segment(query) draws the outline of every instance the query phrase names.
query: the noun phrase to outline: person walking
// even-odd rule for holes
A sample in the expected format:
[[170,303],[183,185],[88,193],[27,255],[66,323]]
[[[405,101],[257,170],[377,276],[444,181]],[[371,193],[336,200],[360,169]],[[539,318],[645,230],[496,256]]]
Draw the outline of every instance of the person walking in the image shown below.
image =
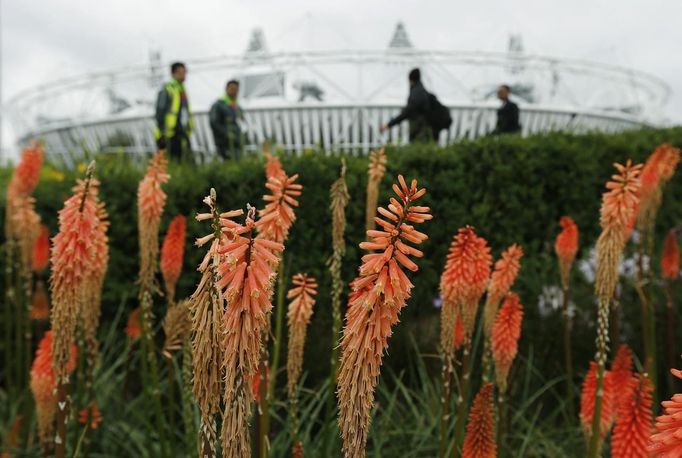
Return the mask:
[[422,83],[420,71],[417,67],[409,71],[408,78],[410,89],[407,104],[400,113],[386,124],[381,126],[380,130],[382,133],[406,120],[409,122],[409,138],[410,142],[424,142],[433,140],[437,140],[438,131],[435,133],[429,122],[429,118],[431,110],[431,100],[432,96],[427,92]]
[[186,74],[186,65],[181,62],[176,62],[171,65],[171,78],[158,93],[155,118],[156,122],[155,137],[158,149],[167,149],[170,158],[177,160],[188,159],[191,152],[189,139],[192,132],[193,122],[189,101],[184,85]]
[[242,110],[237,101],[239,89],[239,82],[235,80],[231,80],[226,83],[225,95],[216,101],[212,106],[209,113],[209,120],[215,143],[218,155],[224,159],[238,159],[240,155],[243,144],[240,123],[244,119]]
[[497,91],[497,97],[502,101],[502,105],[497,109],[497,120],[494,134],[517,133],[521,130],[521,126],[519,123],[519,109],[517,105],[508,98],[511,92],[509,85],[500,85]]

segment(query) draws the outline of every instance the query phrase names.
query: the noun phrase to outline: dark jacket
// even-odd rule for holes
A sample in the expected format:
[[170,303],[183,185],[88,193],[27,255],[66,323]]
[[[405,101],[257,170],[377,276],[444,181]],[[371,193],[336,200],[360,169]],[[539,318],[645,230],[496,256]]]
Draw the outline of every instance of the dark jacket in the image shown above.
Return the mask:
[[243,113],[241,107],[235,103],[233,104],[227,97],[223,97],[215,102],[212,106],[209,113],[209,120],[215,143],[219,149],[239,149],[241,146],[241,129],[237,120],[243,120]]
[[518,105],[508,100],[497,110],[497,121],[494,133],[516,133],[520,131],[521,127],[519,123],[519,110]]
[[406,106],[403,109],[399,115],[389,121],[388,126],[389,128],[401,123],[406,118],[409,122],[409,133],[410,141],[421,139],[430,140],[432,136],[430,127],[427,121],[427,116],[430,110],[429,95],[420,81],[411,87]]

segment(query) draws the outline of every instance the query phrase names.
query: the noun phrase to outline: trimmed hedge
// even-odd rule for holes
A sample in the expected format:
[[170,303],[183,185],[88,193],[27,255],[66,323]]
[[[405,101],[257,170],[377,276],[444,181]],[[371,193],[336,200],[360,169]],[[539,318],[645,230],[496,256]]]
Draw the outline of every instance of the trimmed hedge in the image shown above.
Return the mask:
[[[501,136],[464,142],[441,149],[434,145],[388,148],[388,170],[382,184],[380,202],[385,202],[398,173],[417,180],[429,190],[423,205],[431,205],[434,219],[422,227],[431,239],[424,244],[425,257],[418,261],[421,270],[412,278],[416,286],[391,343],[387,363],[397,370],[403,368],[413,338],[423,352],[436,353],[438,330],[438,280],[452,235],[462,226],[470,224],[490,242],[495,257],[512,242],[522,244],[525,254],[516,287],[526,308],[522,348],[524,355],[533,347],[534,357],[547,378],[561,371],[560,312],[541,315],[536,304],[544,286],[558,285],[558,272],[552,247],[561,215],[572,215],[580,229],[580,257],[585,257],[599,234],[598,211],[605,182],[613,172],[613,161],[643,160],[657,144],[666,142],[682,146],[682,127],[664,130],[643,130],[615,135],[589,134],[577,136],[557,133],[527,138]],[[304,187],[297,218],[284,254],[287,276],[303,270],[319,278],[320,290],[306,349],[306,368],[313,380],[326,376],[332,342],[329,291],[330,280],[325,264],[332,251],[328,190],[339,172],[340,156],[309,151],[299,156],[282,156],[283,167],[291,174],[298,173]],[[195,270],[204,250],[192,247],[193,238],[209,232],[208,226],[192,220],[209,188],[215,186],[221,209],[244,208],[247,202],[260,207],[264,190],[263,159],[254,156],[245,160],[197,166],[170,165],[171,180],[165,188],[169,199],[163,217],[161,239],[170,220],[179,213],[189,216],[186,259],[177,297],[189,295],[199,277]],[[110,215],[111,260],[105,285],[103,319],[112,319],[122,299],[129,311],[136,306],[136,281],[138,267],[136,221],[136,189],[145,167],[121,155],[99,155],[96,174],[101,181],[101,194]],[[356,271],[361,255],[357,245],[363,239],[367,158],[347,156],[347,181],[351,196],[348,208],[347,252],[343,278],[350,282]],[[38,210],[54,235],[56,228],[56,215],[79,172],[47,167],[35,194]],[[574,269],[574,300],[580,312],[575,327],[576,367],[580,370],[592,356],[594,337],[591,285]],[[673,198],[682,192],[682,181],[676,176],[666,189],[657,227],[660,240],[668,228],[682,222],[682,205]],[[638,349],[638,305],[632,290],[624,287],[621,298],[624,308],[622,332]],[[10,170],[0,172],[0,186],[5,189]],[[165,306],[162,299],[157,300],[157,317],[163,317]]]

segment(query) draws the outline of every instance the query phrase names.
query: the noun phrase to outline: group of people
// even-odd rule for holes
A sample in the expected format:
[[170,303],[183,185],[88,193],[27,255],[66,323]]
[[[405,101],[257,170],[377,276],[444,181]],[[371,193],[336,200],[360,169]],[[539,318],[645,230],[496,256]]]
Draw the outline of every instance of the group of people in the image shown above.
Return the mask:
[[[158,94],[155,118],[156,122],[155,137],[158,148],[167,150],[170,157],[178,160],[190,158],[191,148],[189,139],[193,128],[193,120],[188,97],[184,86],[187,70],[184,63],[176,62],[171,65],[171,80],[167,82]],[[407,103],[398,115],[379,128],[382,133],[406,120],[409,122],[409,142],[420,142],[437,141],[442,130],[449,128],[452,122],[449,109],[441,104],[434,94],[427,91],[422,83],[420,70],[416,68],[409,71],[408,78],[410,88]],[[213,134],[217,155],[224,159],[239,159],[244,142],[241,124],[244,119],[244,114],[238,103],[239,81],[232,79],[226,83],[224,94],[212,104],[209,114],[210,126]],[[494,134],[516,133],[520,131],[518,106],[508,98],[512,89],[507,85],[501,85],[496,92],[502,104],[497,111],[497,121]]]
[[[167,150],[170,157],[177,160],[190,159],[191,149],[189,140],[193,129],[193,119],[187,94],[184,85],[187,71],[184,63],[176,62],[171,65],[171,79],[160,91],[157,98],[155,118],[156,122],[155,137],[158,148]],[[226,84],[224,94],[212,104],[209,114],[210,125],[213,135],[217,154],[224,159],[237,159],[240,155],[243,143],[241,124],[243,120],[243,112],[238,103],[239,84],[237,80],[231,79]]]
[[[448,109],[441,104],[435,96],[427,91],[421,81],[420,69],[416,68],[409,71],[408,78],[410,88],[407,103],[401,112],[380,128],[381,132],[385,132],[392,127],[398,125],[406,119],[409,123],[409,138],[411,142],[438,140],[441,131],[450,127],[452,121]],[[519,121],[519,107],[509,99],[511,88],[507,85],[501,85],[497,90],[497,96],[503,104],[497,109],[497,121],[493,134],[511,134],[520,132],[521,128]]]

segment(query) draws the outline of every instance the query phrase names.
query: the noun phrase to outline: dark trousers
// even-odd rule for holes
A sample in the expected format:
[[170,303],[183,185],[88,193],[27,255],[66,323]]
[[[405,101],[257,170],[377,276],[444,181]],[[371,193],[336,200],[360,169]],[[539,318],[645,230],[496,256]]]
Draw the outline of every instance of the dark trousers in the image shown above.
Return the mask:
[[167,146],[168,150],[169,157],[174,160],[178,161],[191,160],[191,148],[189,140],[185,135],[179,134],[175,134],[169,141]]
[[241,146],[237,143],[233,143],[232,145],[220,144],[216,144],[216,151],[218,156],[225,160],[231,159],[238,160],[240,156],[241,150]]

